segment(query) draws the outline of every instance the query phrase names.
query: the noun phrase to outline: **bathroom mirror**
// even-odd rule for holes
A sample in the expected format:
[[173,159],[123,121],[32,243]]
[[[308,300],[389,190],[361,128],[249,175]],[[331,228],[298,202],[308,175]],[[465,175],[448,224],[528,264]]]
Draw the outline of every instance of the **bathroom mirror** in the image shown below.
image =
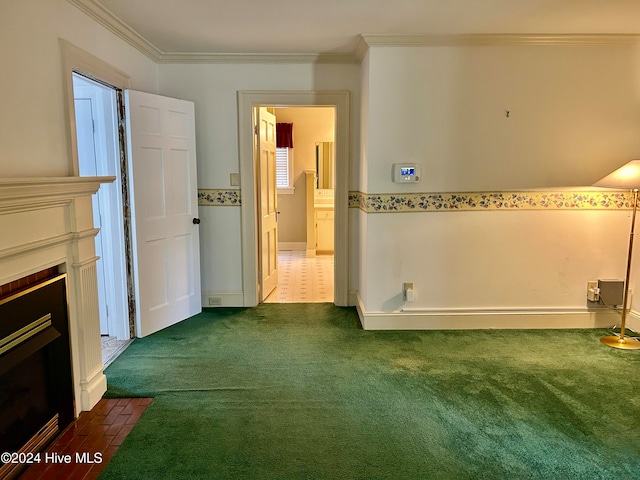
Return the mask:
[[317,172],[316,188],[321,189],[334,189],[334,176],[335,172],[334,157],[334,142],[316,142],[316,174]]

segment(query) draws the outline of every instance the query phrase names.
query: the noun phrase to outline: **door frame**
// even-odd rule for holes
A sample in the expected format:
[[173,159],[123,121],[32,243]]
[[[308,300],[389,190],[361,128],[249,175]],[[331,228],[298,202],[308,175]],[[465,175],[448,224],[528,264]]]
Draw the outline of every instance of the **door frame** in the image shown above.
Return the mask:
[[59,39],[63,66],[66,115],[68,119],[67,126],[67,132],[69,159],[69,176],[79,176],[79,164],[78,160],[73,85],[73,73],[78,73],[84,76],[122,91],[131,88],[131,80],[130,76],[78,47],[63,39]]
[[[117,282],[115,272],[117,260],[124,261],[124,253],[118,254],[116,246],[121,246],[124,251],[123,239],[124,235],[122,212],[122,197],[117,165],[108,165],[107,128],[105,105],[107,90],[113,99],[113,105],[116,105],[116,91],[76,73],[74,77],[74,96],[75,100],[88,99],[91,103],[91,118],[85,117],[83,123],[94,126],[93,133],[86,131],[85,136],[93,138],[94,154],[91,160],[78,154],[80,172],[87,176],[115,176],[116,180],[109,184],[103,184],[93,196],[93,222],[100,230],[96,236],[96,253],[100,258],[95,262],[98,275],[98,287],[100,318],[100,333],[124,340],[130,339],[129,328],[125,328],[121,320],[128,308],[126,286]],[[119,294],[105,287],[112,283]],[[78,104],[74,102],[75,113],[78,113]],[[123,261],[118,267],[124,267]],[[108,133],[117,135],[116,131]]]
[[[79,176],[79,166],[75,114],[73,74],[76,73],[116,90],[116,95],[122,98],[124,90],[130,89],[132,84],[131,77],[127,74],[64,39],[59,38],[62,63],[65,112],[68,120],[66,124],[67,132],[67,143],[69,159],[68,176]],[[127,270],[127,278],[123,280],[128,294],[128,316],[122,320],[123,324],[120,331],[123,339],[128,339],[136,336],[134,317],[136,306],[132,291],[131,259],[129,253],[131,251],[130,220],[125,214],[124,225],[125,246],[123,246],[125,253],[125,262]],[[128,196],[128,180],[123,172],[121,183],[123,189],[127,189]],[[121,155],[126,155],[126,148],[120,145]],[[122,124],[117,127],[122,130]]]
[[238,127],[241,209],[242,262],[244,306],[254,306],[259,303],[258,280],[259,271],[258,258],[258,244],[257,177],[254,152],[254,108],[263,106],[280,108],[298,106],[335,106],[335,143],[336,155],[335,159],[336,171],[334,199],[335,216],[334,221],[334,303],[339,306],[348,306],[349,243],[348,236],[348,193],[351,144],[350,135],[350,91],[237,91],[238,109]]

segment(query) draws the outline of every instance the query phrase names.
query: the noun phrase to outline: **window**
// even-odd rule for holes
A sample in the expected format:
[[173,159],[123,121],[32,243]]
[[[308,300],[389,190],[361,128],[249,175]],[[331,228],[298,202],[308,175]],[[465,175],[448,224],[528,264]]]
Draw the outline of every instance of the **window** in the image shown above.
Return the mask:
[[278,190],[278,193],[286,193],[290,194],[294,193],[293,178],[293,149],[279,147],[281,148],[276,148],[276,186]]

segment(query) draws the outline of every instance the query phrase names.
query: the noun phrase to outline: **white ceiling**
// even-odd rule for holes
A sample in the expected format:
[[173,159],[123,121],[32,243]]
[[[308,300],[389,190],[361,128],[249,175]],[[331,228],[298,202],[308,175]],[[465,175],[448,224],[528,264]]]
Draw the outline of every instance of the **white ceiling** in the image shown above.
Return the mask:
[[495,34],[640,34],[640,0],[322,0],[318,1],[304,0],[80,0],[103,6],[162,53],[295,54],[349,53],[354,51],[360,34],[421,35]]

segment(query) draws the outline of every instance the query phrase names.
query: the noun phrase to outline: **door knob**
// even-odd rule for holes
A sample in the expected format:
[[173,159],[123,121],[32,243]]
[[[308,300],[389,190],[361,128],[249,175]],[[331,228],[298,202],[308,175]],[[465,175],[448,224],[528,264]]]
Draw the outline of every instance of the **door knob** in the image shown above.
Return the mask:
[[201,223],[199,222],[201,222],[199,218],[193,218],[193,224],[197,225]]

